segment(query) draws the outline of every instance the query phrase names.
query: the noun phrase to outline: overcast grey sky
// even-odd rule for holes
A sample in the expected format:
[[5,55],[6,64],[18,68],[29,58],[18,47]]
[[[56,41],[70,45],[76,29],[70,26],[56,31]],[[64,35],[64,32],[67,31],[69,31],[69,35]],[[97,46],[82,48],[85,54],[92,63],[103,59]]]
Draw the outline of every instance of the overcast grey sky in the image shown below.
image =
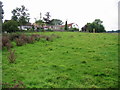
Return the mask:
[[68,19],[68,23],[74,23],[78,24],[80,28],[86,24],[88,22],[92,22],[96,19],[101,19],[103,21],[103,25],[104,25],[106,30],[117,30],[118,28],[118,1],[120,1],[120,0],[0,0],[2,1],[4,6],[3,8],[5,13],[4,15],[4,19],[11,19],[12,14],[11,11],[17,7],[20,7],[21,5],[25,5],[25,6],[29,11],[31,20],[29,21],[33,23],[35,21],[34,17],[35,18],[39,19],[40,12],[41,12],[43,17],[44,17],[46,12],[50,12],[51,16],[51,19],[61,19],[64,23],[66,19],[67,21]]

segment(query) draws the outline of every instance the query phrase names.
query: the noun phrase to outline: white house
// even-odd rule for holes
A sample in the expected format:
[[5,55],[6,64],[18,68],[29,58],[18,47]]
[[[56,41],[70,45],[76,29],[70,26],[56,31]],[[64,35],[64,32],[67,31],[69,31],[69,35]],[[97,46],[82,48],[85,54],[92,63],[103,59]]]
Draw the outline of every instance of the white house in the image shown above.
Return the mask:
[[20,26],[17,27],[20,29],[25,30],[32,29],[32,27],[31,23],[28,23],[28,24]]

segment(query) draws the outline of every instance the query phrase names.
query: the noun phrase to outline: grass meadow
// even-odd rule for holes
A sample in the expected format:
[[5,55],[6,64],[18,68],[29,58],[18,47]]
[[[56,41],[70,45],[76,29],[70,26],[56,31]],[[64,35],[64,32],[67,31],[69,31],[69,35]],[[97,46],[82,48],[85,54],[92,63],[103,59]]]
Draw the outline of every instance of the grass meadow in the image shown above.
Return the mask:
[[[49,35],[54,34],[60,36],[60,38],[55,38],[51,41],[46,41],[43,39],[33,44],[28,44],[21,46],[15,46],[11,49],[16,51],[15,52],[16,58],[15,63],[9,63],[7,56],[8,56],[8,52],[6,49],[2,51],[2,79],[4,84],[3,87],[7,87],[7,84],[12,86],[16,85],[27,88],[117,88],[118,86],[118,34],[116,33],[90,33],[70,32],[39,32],[36,34]],[[13,44],[15,44],[14,41]],[[32,33],[27,33],[30,34]]]

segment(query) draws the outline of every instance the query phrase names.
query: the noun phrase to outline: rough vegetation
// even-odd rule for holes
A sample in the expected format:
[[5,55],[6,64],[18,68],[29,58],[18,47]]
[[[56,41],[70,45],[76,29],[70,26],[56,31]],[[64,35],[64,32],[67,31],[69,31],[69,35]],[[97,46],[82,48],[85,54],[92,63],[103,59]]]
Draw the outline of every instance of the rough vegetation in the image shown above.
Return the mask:
[[[7,59],[6,55],[8,52],[7,50],[3,50],[3,58],[2,60],[3,64],[2,69],[3,67],[3,81],[4,87],[9,87],[4,83],[12,84],[11,88],[17,84],[12,80],[22,81],[25,85],[20,87],[33,88],[117,88],[118,86],[118,34],[116,33],[89,33],[67,32],[43,32],[39,33],[35,33],[34,34],[29,33],[26,35],[30,35],[34,36],[35,40],[38,40],[33,44],[26,44],[22,46],[18,46],[14,45],[14,49],[17,56],[15,63],[11,64],[8,61],[8,57]],[[50,42],[48,38],[44,38],[46,36],[59,37]],[[16,87],[18,87],[18,82]],[[40,36],[40,41],[39,39]],[[47,39],[48,41],[45,40]]]
[[16,43],[16,46],[22,46],[28,43],[32,44],[36,41],[39,41],[41,39],[45,39],[47,41],[52,41],[52,40],[54,37],[57,38],[60,36],[52,35],[49,36],[45,35],[33,34],[29,34],[29,35],[21,33],[22,34],[18,33],[19,34],[15,33],[10,33],[12,34],[3,34],[2,41],[2,45],[3,51],[6,47],[7,49],[8,50],[13,47],[13,44],[11,43]]

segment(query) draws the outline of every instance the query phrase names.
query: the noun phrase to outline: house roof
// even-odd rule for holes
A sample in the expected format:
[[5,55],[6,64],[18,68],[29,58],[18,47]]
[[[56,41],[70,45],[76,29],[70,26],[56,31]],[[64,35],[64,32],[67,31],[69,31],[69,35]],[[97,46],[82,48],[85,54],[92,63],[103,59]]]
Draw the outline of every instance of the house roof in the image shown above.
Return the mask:
[[[62,28],[66,26],[64,25],[45,25],[42,27],[47,28],[48,28],[52,26],[53,27],[61,27]],[[75,23],[66,24],[69,26],[67,27],[73,27],[71,26]],[[38,27],[41,26],[35,23],[33,23],[34,26]],[[77,24],[76,23],[76,25],[77,25]]]
[[27,23],[27,24],[24,25],[26,26],[32,26],[32,24],[31,23]]

